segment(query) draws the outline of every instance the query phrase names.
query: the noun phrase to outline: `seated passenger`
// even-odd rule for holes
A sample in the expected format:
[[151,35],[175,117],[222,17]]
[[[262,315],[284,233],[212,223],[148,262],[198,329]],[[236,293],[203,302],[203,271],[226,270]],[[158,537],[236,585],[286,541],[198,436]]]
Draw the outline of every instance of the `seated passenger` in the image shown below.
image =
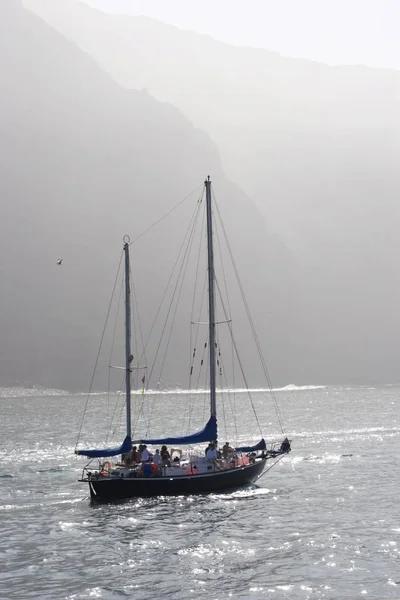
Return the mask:
[[255,452],[251,452],[253,453],[248,454],[249,462],[250,464],[254,464],[255,462],[255,458],[256,460],[257,454]]
[[229,442],[226,442],[223,447],[222,450],[222,455],[224,459],[227,459],[234,451],[234,450],[231,446],[230,448]]

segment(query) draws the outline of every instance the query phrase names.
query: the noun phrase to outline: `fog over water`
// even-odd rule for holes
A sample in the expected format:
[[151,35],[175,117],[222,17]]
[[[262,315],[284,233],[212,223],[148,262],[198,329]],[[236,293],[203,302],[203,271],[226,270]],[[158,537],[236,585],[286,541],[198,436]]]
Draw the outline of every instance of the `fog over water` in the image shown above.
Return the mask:
[[[83,391],[88,384],[124,234],[136,237],[201,183],[210,172],[274,385],[397,382],[399,345],[399,178],[397,164],[400,136],[399,100],[400,74],[396,71],[353,66],[333,67],[260,49],[235,46],[149,18],[106,13],[77,1],[9,0],[1,4],[1,60],[3,92],[0,102],[0,119],[3,141],[0,158],[4,232],[1,237],[2,309],[1,313],[0,374],[3,385],[28,384]],[[134,249],[135,277],[144,330],[150,326],[165,277],[194,204],[188,206],[172,220],[149,234]],[[170,368],[169,380],[184,384],[180,364]],[[253,372],[254,387],[264,385]],[[55,264],[59,257],[65,258],[61,268]],[[185,340],[185,322],[179,340]]]

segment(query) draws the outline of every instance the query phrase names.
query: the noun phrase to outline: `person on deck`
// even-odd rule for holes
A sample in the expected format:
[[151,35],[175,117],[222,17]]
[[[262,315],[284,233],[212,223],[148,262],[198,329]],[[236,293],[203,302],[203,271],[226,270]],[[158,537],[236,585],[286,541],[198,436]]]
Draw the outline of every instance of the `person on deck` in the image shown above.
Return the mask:
[[282,443],[280,449],[280,453],[287,453],[291,451],[291,446],[290,442],[286,436]]
[[143,448],[141,454],[141,462],[148,462],[150,459],[150,454],[148,450],[146,445],[143,445]]
[[156,451],[153,457],[153,463],[158,466],[160,466],[162,463],[162,459],[159,448],[158,450],[157,448]]
[[141,462],[141,457],[144,446],[143,444],[140,444],[138,450],[139,458],[139,462]]
[[136,464],[140,462],[140,456],[136,446],[133,446],[130,457],[130,461],[132,464]]
[[231,446],[230,448],[229,442],[226,442],[222,448],[222,455],[224,459],[228,459],[230,455],[231,454],[235,451],[234,450]]
[[207,461],[215,461],[217,457],[217,452],[215,447],[213,443],[210,443],[206,451],[206,457]]
[[171,466],[170,459],[170,454],[167,449],[167,446],[163,445],[161,449],[161,453],[162,465],[166,467],[170,467]]

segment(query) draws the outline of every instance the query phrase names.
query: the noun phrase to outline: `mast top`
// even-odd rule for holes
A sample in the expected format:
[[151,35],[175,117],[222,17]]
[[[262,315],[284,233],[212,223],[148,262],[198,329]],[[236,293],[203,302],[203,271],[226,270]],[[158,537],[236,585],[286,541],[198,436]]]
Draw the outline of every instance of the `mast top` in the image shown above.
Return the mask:
[[130,242],[130,237],[129,235],[125,235],[123,238],[124,245],[125,244],[129,244]]

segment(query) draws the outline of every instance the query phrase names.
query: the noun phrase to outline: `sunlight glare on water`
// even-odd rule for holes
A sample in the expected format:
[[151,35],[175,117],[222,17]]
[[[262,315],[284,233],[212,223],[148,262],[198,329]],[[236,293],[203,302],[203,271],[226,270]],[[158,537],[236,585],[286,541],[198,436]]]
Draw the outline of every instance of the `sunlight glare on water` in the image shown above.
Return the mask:
[[[112,600],[123,597],[147,600],[154,598],[254,599],[271,598],[321,599],[400,598],[400,513],[397,498],[397,476],[400,425],[397,421],[398,387],[374,388],[285,389],[277,394],[287,432],[293,441],[293,451],[253,487],[228,493],[182,498],[135,499],[115,504],[94,505],[88,500],[88,489],[78,481],[84,461],[73,454],[85,398],[81,396],[39,395],[0,394],[0,410],[3,429],[1,448],[0,487],[2,520],[0,597],[5,600],[75,600],[97,598]],[[106,396],[92,399],[99,404],[91,414],[82,436],[90,443],[105,432]],[[241,413],[241,439],[252,441],[258,438],[249,415]],[[262,424],[267,439],[279,439],[281,434],[267,416]],[[164,401],[157,410],[164,425],[175,418],[164,411]],[[175,408],[185,401],[183,394],[169,397]],[[265,391],[254,394],[261,408],[265,398]]]

